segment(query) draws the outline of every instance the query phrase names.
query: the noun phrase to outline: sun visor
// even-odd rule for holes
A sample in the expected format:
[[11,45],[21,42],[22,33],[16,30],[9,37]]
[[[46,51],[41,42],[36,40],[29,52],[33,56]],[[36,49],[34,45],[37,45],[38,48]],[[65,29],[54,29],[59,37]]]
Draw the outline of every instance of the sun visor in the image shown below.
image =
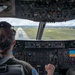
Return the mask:
[[0,17],[11,17],[15,16],[15,1],[13,0],[0,0]]

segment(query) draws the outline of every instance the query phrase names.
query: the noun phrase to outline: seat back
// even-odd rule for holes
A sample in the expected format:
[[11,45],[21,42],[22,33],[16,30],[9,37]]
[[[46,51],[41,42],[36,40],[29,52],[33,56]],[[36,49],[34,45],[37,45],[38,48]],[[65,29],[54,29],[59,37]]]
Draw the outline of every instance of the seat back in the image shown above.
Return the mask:
[[0,75],[25,75],[24,72],[22,65],[1,65],[0,68]]
[[24,72],[23,66],[19,64],[13,65],[4,65],[4,63],[8,61],[10,58],[10,56],[6,56],[0,60],[0,75],[25,75]]

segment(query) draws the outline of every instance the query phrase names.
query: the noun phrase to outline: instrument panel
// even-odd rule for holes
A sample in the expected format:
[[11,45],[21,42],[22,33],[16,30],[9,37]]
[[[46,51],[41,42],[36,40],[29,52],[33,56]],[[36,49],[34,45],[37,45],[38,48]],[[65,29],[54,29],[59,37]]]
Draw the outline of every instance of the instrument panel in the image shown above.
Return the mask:
[[57,69],[59,68],[60,69],[67,69],[75,66],[75,62],[74,64],[75,60],[75,40],[60,41],[36,41],[32,40],[20,41],[17,40],[17,44],[15,45],[14,49],[13,53],[14,51],[14,56],[19,59],[22,60],[26,61],[36,68],[40,75],[43,75],[44,71],[45,73],[44,66],[49,63],[54,64]]

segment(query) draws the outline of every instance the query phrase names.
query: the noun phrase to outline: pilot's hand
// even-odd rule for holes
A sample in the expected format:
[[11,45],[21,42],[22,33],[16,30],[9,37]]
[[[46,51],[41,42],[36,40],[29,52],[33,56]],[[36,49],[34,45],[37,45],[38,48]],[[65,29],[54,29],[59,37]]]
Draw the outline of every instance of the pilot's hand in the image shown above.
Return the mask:
[[55,66],[51,64],[47,64],[46,66],[45,64],[45,70],[47,71],[47,75],[53,75],[54,74]]

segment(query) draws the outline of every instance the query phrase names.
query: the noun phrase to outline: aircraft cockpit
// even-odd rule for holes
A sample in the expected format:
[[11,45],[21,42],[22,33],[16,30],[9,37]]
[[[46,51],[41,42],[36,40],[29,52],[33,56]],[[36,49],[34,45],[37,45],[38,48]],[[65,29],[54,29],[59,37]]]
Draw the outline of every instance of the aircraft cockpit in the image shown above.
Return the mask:
[[67,70],[73,67],[74,69],[75,65],[75,0],[0,0],[0,21],[6,21],[13,25],[15,30],[16,30],[16,34],[15,38],[16,40],[16,44],[14,48],[12,53],[16,58],[21,60],[26,61],[32,65],[36,69],[39,74],[40,75],[46,75],[46,70],[45,72],[44,65],[50,63],[54,65],[55,65],[55,70],[54,75],[66,75]]

